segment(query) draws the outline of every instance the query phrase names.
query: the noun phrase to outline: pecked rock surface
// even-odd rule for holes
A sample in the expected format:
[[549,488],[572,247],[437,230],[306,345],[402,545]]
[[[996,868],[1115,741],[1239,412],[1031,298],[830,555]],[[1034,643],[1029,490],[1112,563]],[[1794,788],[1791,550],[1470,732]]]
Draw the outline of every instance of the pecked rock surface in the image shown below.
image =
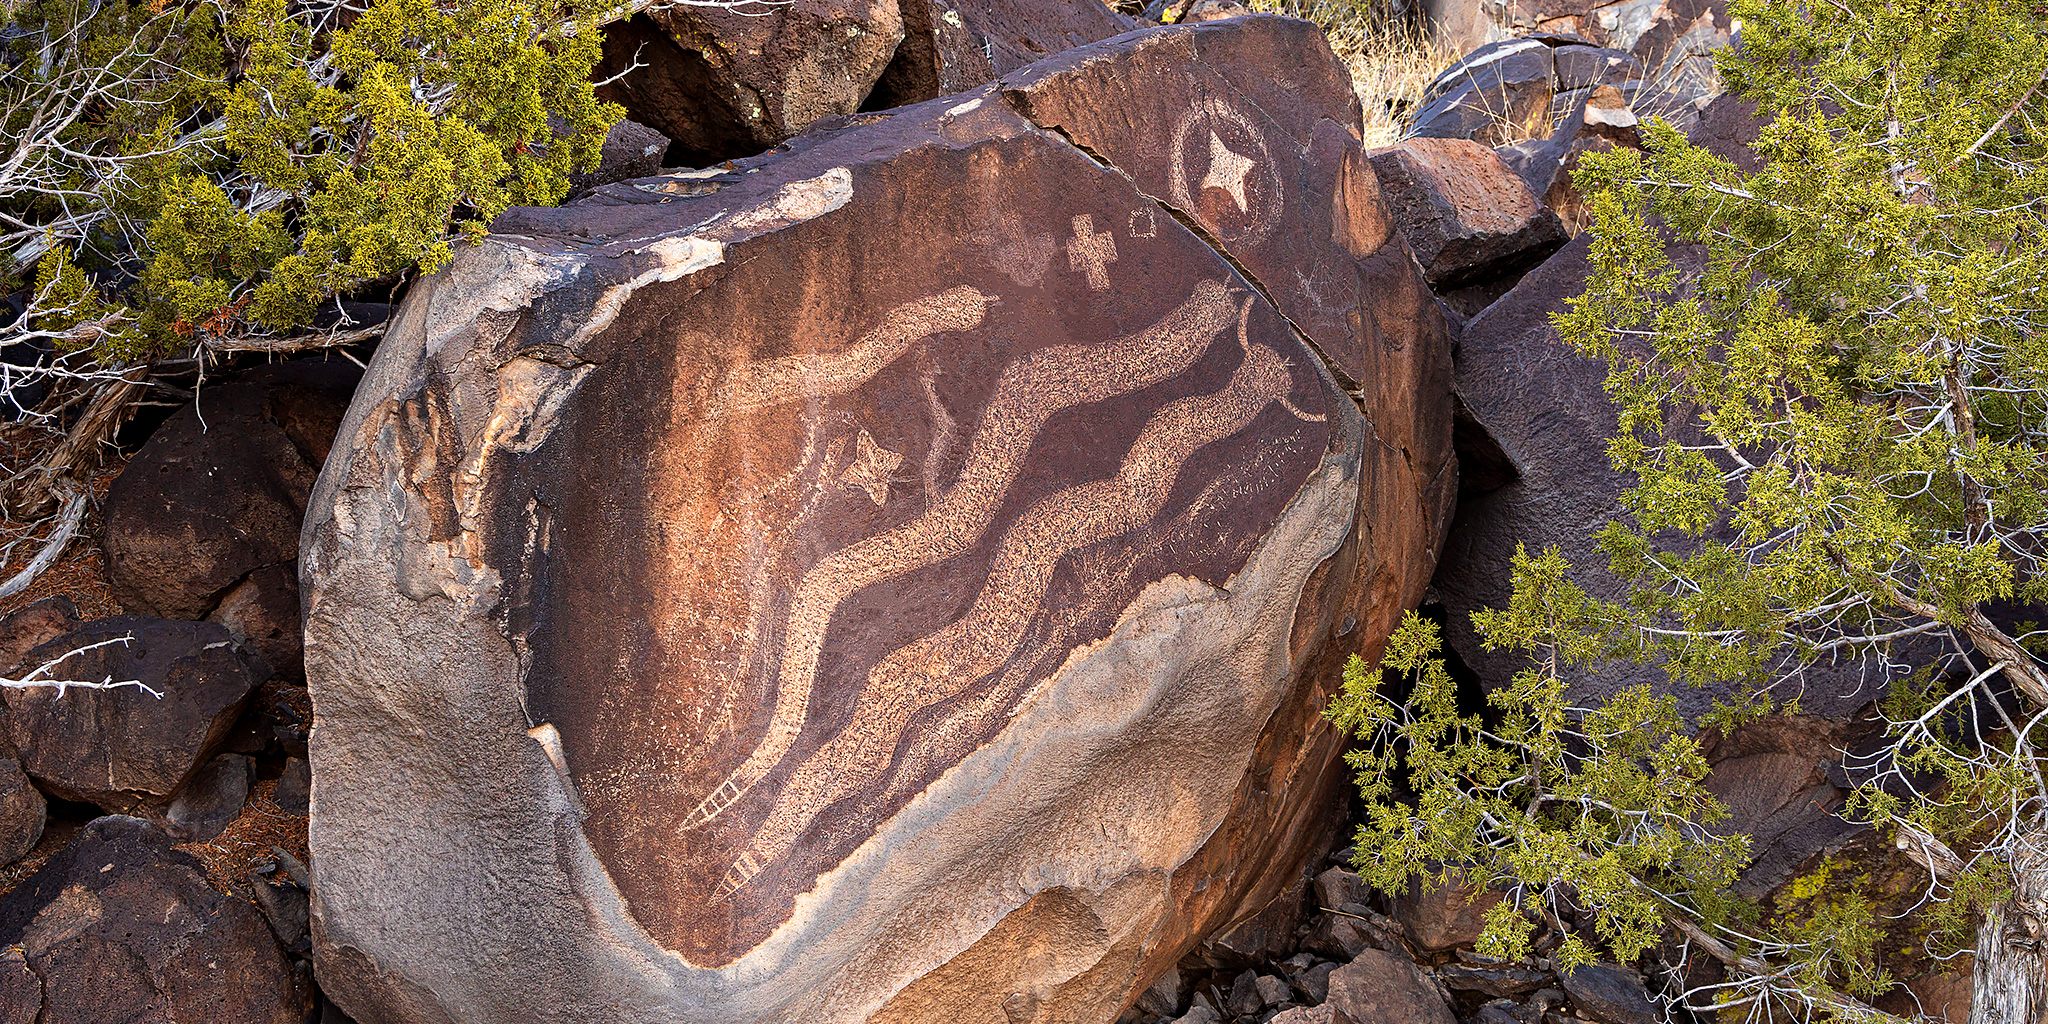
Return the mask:
[[574,208],[515,211],[407,298],[365,379],[312,499],[301,549],[311,690],[315,949],[323,990],[361,1022],[1111,1021],[1192,946],[1299,878],[1322,800],[1349,780],[1318,709],[1350,652],[1372,656],[1427,582],[1453,495],[1446,326],[1387,215],[1357,139],[1357,101],[1318,32],[1305,22],[1261,17],[1138,33],[1074,51],[978,90],[806,138],[730,171],[608,185]]

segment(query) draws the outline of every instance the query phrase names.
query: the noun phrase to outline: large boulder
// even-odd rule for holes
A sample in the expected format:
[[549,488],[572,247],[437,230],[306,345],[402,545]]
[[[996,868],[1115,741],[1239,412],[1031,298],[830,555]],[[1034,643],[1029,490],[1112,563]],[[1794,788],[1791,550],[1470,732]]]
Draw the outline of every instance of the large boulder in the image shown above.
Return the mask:
[[594,73],[601,96],[624,106],[632,118],[658,129],[677,143],[674,159],[696,167],[759,153],[830,117],[920,102],[971,89],[1047,55],[1133,30],[1137,23],[1094,0],[786,0],[771,5],[658,5],[605,28],[604,58]]
[[1663,92],[1689,100],[1712,95],[1721,85],[1713,63],[1713,51],[1730,45],[1738,29],[1722,0],[1421,0],[1426,19],[1437,36],[1468,55],[1496,42],[1541,35],[1576,37],[1600,46],[1629,52],[1644,64],[1647,78],[1659,83]]
[[359,1021],[1033,1021],[1112,1018],[1201,938],[1261,909],[1300,876],[1325,798],[1347,782],[1337,733],[1316,714],[1351,652],[1374,658],[1404,608],[1419,601],[1453,492],[1446,328],[1376,193],[1349,84],[1313,25],[1260,16],[1152,31],[1077,50],[982,89],[803,139],[724,174],[609,185],[578,207],[516,211],[409,295],[376,357],[315,497],[305,533],[316,951],[324,990]]
[[95,683],[132,681],[140,685],[96,688],[46,686],[0,690],[12,742],[27,773],[50,794],[119,811],[164,803],[204,765],[225,739],[254,691],[271,673],[261,658],[240,647],[222,625],[121,615],[85,624],[30,651],[22,663],[29,671],[55,662],[36,679]]
[[[1471,624],[1471,611],[1506,606],[1511,593],[1511,562],[1519,545],[1534,554],[1554,545],[1573,567],[1573,578],[1597,600],[1622,601],[1628,586],[1608,573],[1609,559],[1596,545],[1599,531],[1626,514],[1619,496],[1636,481],[1613,467],[1607,443],[1617,430],[1616,411],[1605,389],[1607,364],[1573,351],[1550,320],[1587,286],[1593,237],[1582,233],[1462,328],[1456,359],[1456,389],[1460,407],[1460,452],[1477,455],[1490,485],[1463,494],[1432,588],[1445,609],[1445,646],[1490,689],[1505,686],[1527,663],[1527,653],[1486,646]],[[1842,720],[1879,696],[1886,673],[1879,664],[1848,660],[1812,665],[1772,694],[1780,701],[1797,698],[1805,713]],[[1639,683],[1676,694],[1682,713],[1698,717],[1729,691],[1675,685],[1662,665],[1622,662],[1586,671],[1574,683],[1574,698],[1592,702]],[[1709,106],[1690,139],[1716,156],[1756,166],[1754,107],[1724,98]],[[1701,246],[1674,244],[1670,249],[1677,295],[1684,296],[1704,272],[1705,251]],[[1666,430],[1674,437],[1693,438],[1693,409],[1667,409]]]
[[1372,152],[1371,161],[1389,205],[1432,286],[1439,292],[1520,273],[1541,262],[1568,239],[1563,222],[1493,150],[1466,139],[1419,138]]
[[696,165],[759,152],[802,131],[819,118],[857,111],[904,39],[904,23],[895,0],[794,0],[782,3],[734,6],[659,4],[605,28],[602,64],[593,72],[601,96],[624,106],[630,118],[659,130],[680,145],[679,157]]
[[0,1019],[51,1024],[112,1024],[116,1021],[159,1024],[300,1024],[310,1008],[311,996],[296,980],[257,908],[208,887],[198,859],[170,848],[169,838],[146,821],[110,816],[89,823],[69,845],[0,900],[0,994]]
[[1560,124],[1597,88],[1609,86],[1646,105],[1669,106],[1674,102],[1659,93],[1660,84],[1646,81],[1641,63],[1625,52],[1586,45],[1581,38],[1548,34],[1502,41],[1479,49],[1438,74],[1425,88],[1409,134],[1419,138],[1465,138],[1491,147],[1550,137]]
[[290,362],[259,368],[231,382],[205,386],[197,399],[159,427],[110,487],[102,512],[101,548],[112,595],[130,613],[182,620],[217,619],[258,648],[277,670],[296,676],[299,664],[298,597],[293,575],[304,504],[361,372],[338,360]]
[[[1514,468],[1496,489],[1463,495],[1433,585],[1446,613],[1445,646],[1490,689],[1503,687],[1529,662],[1526,652],[1487,646],[1470,623],[1473,610],[1506,607],[1512,592],[1511,563],[1519,546],[1534,554],[1555,546],[1573,568],[1572,578],[1597,600],[1624,601],[1628,585],[1608,572],[1609,558],[1596,543],[1600,531],[1626,514],[1619,497],[1636,479],[1612,467],[1607,440],[1617,432],[1617,415],[1605,388],[1607,364],[1579,354],[1566,343],[1550,319],[1586,288],[1593,235],[1583,233],[1464,327],[1456,361],[1457,392],[1474,425]],[[1884,673],[1859,661],[1815,665],[1773,693],[1780,700],[1798,699],[1805,712],[1832,718],[1846,717],[1881,694]],[[1582,672],[1572,684],[1575,701],[1598,701],[1640,683],[1675,695],[1682,713],[1696,718],[1731,691],[1676,685],[1662,665],[1619,661]],[[1704,252],[1695,245],[1671,249],[1681,292],[1704,271]],[[1691,408],[1672,408],[1665,427],[1675,437],[1690,438]]]
[[22,770],[18,760],[11,757],[0,757],[0,866],[13,863],[29,852],[41,837],[46,820],[46,801]]

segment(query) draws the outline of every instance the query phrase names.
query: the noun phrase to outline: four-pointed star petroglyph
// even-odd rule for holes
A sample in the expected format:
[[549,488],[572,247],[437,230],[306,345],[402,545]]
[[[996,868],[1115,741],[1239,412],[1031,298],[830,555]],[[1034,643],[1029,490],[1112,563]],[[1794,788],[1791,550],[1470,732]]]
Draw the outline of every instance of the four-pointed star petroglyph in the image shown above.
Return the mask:
[[888,496],[891,475],[903,461],[902,454],[880,447],[866,430],[862,429],[858,435],[856,458],[838,477],[841,482],[865,491],[877,506],[884,505]]

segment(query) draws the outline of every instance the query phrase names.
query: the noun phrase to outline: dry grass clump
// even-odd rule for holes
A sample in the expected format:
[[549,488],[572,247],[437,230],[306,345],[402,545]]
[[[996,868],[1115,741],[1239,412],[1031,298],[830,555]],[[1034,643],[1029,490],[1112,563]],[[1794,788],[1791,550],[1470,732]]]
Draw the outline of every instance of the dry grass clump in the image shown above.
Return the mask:
[[1392,145],[1404,138],[1429,82],[1461,57],[1458,51],[1421,28],[1414,17],[1396,14],[1375,0],[1254,0],[1252,6],[1259,10],[1303,18],[1322,27],[1335,53],[1346,63],[1364,108],[1364,145],[1368,148]]

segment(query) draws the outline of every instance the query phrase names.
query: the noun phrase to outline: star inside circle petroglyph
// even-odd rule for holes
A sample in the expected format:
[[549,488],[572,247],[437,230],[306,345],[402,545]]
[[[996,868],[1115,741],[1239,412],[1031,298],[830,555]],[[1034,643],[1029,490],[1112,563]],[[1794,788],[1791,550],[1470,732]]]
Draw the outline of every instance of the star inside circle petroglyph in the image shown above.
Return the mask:
[[1173,204],[1190,215],[1224,242],[1236,245],[1254,245],[1264,240],[1279,222],[1285,205],[1283,175],[1258,124],[1220,98],[1209,97],[1189,110],[1179,121],[1172,139],[1168,162],[1169,194]]

